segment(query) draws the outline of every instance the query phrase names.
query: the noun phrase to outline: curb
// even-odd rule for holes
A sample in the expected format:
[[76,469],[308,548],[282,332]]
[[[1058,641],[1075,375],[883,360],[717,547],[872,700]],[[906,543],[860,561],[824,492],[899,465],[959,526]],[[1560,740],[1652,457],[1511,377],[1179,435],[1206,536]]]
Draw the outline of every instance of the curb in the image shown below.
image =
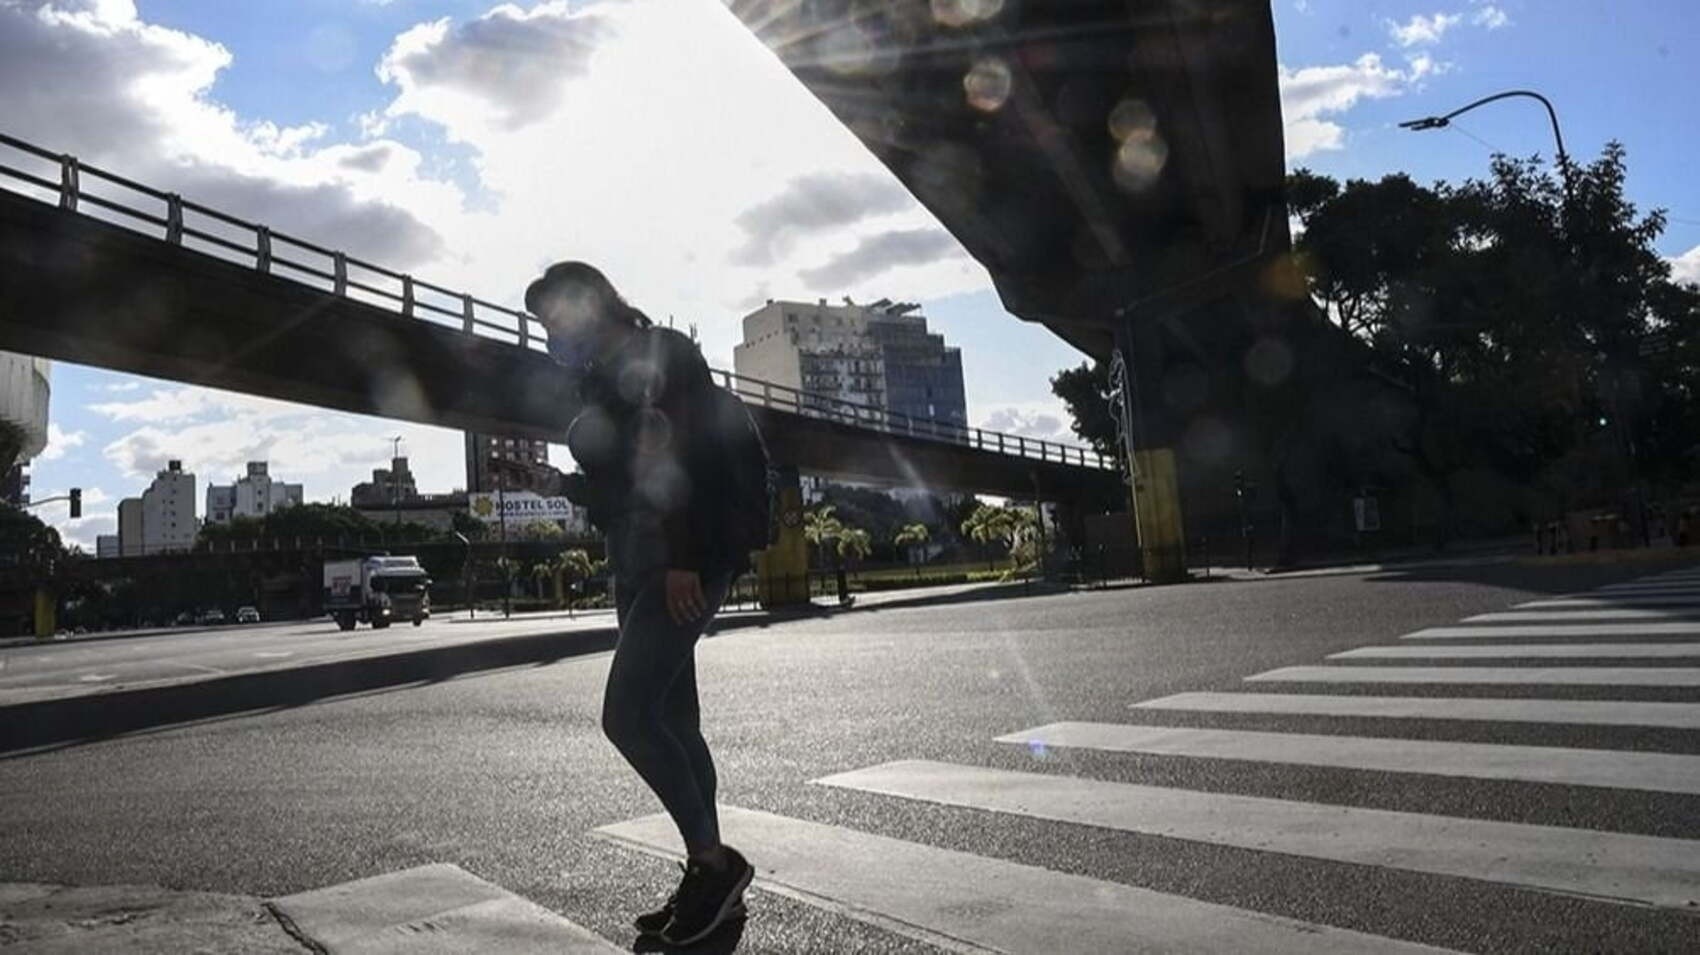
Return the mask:
[[611,628],[527,634],[311,664],[287,669],[260,671],[0,706],[0,753],[109,737],[133,731],[246,712],[303,705],[322,699],[410,683],[439,682],[463,674],[517,665],[542,663],[612,649],[616,635]]

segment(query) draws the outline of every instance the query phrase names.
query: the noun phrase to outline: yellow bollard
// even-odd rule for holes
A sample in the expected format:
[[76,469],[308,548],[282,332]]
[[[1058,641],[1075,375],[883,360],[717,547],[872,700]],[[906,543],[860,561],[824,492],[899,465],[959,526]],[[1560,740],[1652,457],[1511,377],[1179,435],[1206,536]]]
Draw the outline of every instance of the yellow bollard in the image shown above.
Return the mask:
[[49,639],[53,636],[57,628],[56,616],[57,604],[56,597],[43,588],[37,588],[34,597],[34,616],[35,628],[34,635],[39,639]]

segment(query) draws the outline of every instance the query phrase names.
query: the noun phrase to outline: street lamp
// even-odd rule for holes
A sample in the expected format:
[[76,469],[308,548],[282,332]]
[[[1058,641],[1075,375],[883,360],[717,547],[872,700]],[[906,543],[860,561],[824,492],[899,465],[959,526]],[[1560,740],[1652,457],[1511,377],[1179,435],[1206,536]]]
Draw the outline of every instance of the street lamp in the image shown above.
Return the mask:
[[1492,102],[1513,97],[1523,97],[1535,99],[1544,106],[1548,114],[1557,147],[1557,156],[1562,170],[1568,167],[1569,159],[1565,149],[1555,108],[1547,98],[1538,92],[1518,89],[1498,93],[1477,100],[1443,115],[1425,117],[1399,123],[1399,127],[1417,131],[1446,128],[1453,118]]

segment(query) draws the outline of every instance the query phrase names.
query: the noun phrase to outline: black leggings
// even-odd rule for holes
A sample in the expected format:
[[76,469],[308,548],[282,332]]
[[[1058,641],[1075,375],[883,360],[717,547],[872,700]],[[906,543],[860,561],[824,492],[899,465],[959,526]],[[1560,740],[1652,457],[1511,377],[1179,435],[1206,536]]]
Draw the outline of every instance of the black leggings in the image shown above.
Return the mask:
[[728,593],[730,574],[705,575],[701,583],[710,614],[682,626],[674,623],[667,611],[663,573],[644,574],[631,582],[616,580],[616,604],[619,635],[605,690],[602,723],[604,733],[657,796],[678,827],[688,852],[698,852],[720,844],[715,804],[717,776],[707,744],[702,736],[693,647]]

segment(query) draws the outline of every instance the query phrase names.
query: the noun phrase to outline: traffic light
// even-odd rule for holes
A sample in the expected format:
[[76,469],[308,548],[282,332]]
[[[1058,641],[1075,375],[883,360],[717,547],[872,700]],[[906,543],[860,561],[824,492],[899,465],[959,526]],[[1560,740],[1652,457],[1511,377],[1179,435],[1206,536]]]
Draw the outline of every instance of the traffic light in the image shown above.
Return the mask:
[[1236,470],[1234,473],[1234,488],[1237,496],[1243,497],[1246,491],[1246,484],[1242,470]]
[[82,489],[74,487],[69,490],[69,500],[70,518],[74,519],[82,517]]

